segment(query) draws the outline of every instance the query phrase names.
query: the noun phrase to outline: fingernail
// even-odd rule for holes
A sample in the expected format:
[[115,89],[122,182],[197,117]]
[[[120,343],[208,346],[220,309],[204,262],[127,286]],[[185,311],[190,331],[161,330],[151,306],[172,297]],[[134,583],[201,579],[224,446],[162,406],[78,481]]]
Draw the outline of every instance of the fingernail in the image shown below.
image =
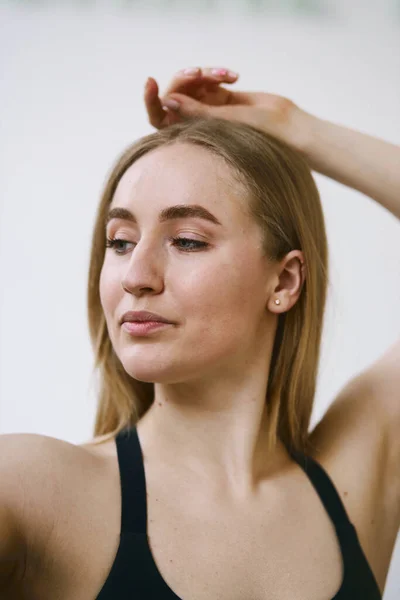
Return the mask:
[[178,110],[180,106],[179,102],[174,99],[171,98],[163,100],[163,104],[164,106],[172,110]]
[[228,70],[228,75],[231,77],[238,77],[238,73],[235,72],[230,70],[229,72]]
[[189,76],[197,74],[199,72],[199,68],[188,68],[183,71],[184,74]]
[[212,74],[218,76],[226,76],[228,73],[227,69],[212,69]]

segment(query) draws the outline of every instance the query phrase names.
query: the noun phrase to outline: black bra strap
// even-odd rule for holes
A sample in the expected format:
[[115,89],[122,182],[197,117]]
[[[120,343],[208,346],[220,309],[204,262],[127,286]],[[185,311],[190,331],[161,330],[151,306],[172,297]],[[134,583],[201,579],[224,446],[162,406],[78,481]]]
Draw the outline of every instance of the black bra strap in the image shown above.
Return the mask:
[[146,490],[144,463],[140,444],[137,433],[136,427],[122,430],[116,437],[116,442],[120,474],[122,502],[121,527],[121,533],[135,533],[146,534],[147,522],[147,513]]
[[351,523],[343,503],[338,493],[336,488],[328,474],[319,463],[309,456],[291,449],[290,453],[293,458],[302,468],[310,480],[327,511],[335,527],[339,537],[341,539],[342,534],[353,536],[354,531],[354,527]]

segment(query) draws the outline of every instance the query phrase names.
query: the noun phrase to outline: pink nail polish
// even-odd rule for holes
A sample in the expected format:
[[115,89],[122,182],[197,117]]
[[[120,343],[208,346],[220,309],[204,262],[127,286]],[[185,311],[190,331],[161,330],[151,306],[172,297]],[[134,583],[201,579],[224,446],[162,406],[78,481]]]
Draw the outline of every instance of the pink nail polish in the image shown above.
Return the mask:
[[213,69],[212,72],[213,75],[222,76],[226,76],[228,72],[227,69]]
[[197,74],[199,72],[199,68],[188,68],[183,71],[183,73],[186,75],[191,76]]
[[163,106],[175,111],[179,110],[180,106],[179,102],[174,99],[170,98],[166,98],[168,99],[164,99]]

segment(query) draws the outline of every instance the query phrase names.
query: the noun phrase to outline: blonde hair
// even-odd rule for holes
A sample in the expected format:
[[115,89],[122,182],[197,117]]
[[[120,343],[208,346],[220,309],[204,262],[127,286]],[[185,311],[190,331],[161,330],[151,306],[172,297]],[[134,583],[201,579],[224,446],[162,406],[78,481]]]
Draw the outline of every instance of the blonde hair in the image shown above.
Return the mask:
[[261,228],[264,254],[272,261],[279,261],[296,248],[303,252],[306,266],[306,279],[297,302],[288,312],[279,315],[266,393],[268,416],[268,437],[270,450],[276,447],[277,437],[290,449],[308,454],[312,449],[308,431],[315,394],[328,281],[328,249],[324,217],[318,191],[309,167],[301,154],[282,142],[245,124],[218,119],[196,119],[174,125],[141,138],[123,152],[112,169],[105,186],[97,212],[92,241],[88,285],[88,317],[90,334],[94,355],[94,370],[99,377],[98,403],[93,436],[100,436],[99,443],[115,436],[124,428],[134,426],[149,408],[154,399],[154,384],[136,380],[128,375],[114,351],[108,333],[99,295],[99,280],[105,253],[105,219],[118,183],[125,171],[140,157],[157,148],[178,143],[185,143],[203,147],[226,161],[235,177],[246,189],[249,212]]

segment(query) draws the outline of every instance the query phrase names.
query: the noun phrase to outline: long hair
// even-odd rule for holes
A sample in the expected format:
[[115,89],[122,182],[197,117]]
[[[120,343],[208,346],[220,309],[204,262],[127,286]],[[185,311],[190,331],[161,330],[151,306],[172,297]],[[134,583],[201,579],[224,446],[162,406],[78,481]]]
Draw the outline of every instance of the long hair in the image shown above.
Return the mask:
[[290,449],[308,454],[312,449],[308,432],[315,394],[328,282],[328,248],[324,218],[318,190],[307,163],[301,154],[283,142],[246,124],[208,118],[185,121],[143,137],[127,148],[117,160],[106,182],[96,216],[92,240],[88,284],[88,316],[90,336],[94,353],[94,372],[98,377],[98,402],[93,435],[101,442],[108,440],[125,428],[134,426],[154,402],[154,384],[135,380],[124,369],[111,344],[100,299],[99,280],[105,253],[105,219],[118,183],[125,172],[136,160],[155,149],[177,143],[191,144],[202,147],[225,160],[238,182],[242,183],[249,212],[261,229],[264,255],[271,261],[281,261],[290,250],[298,249],[303,252],[306,266],[306,277],[298,300],[288,312],[279,315],[275,337],[266,392],[268,419],[268,447],[274,449],[278,438]]

